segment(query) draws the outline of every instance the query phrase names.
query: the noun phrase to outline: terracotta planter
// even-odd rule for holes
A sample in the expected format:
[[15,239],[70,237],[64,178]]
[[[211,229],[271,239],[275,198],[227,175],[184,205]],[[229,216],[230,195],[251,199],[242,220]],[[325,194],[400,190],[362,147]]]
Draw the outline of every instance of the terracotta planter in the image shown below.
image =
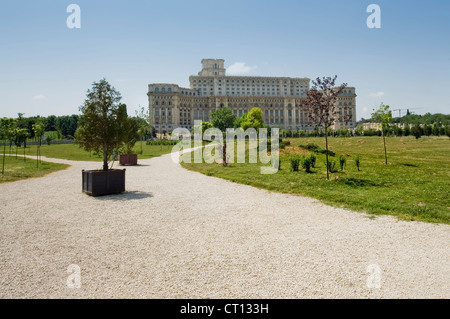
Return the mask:
[[120,155],[120,159],[119,161],[120,165],[137,165],[137,159],[138,161],[137,154],[122,154]]
[[92,170],[82,171],[82,188],[83,192],[89,195],[94,196],[100,196],[113,194],[117,194],[121,193],[125,191],[125,169],[122,170],[115,169],[106,171],[98,170]]

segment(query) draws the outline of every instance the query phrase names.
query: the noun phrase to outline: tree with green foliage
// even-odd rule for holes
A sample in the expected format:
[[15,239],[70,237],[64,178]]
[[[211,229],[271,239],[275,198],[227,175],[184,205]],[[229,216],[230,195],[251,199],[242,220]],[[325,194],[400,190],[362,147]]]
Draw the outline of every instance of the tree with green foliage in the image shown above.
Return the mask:
[[26,160],[25,152],[26,148],[26,139],[28,138],[29,134],[28,130],[25,128],[16,128],[17,130],[16,136],[17,140],[16,141],[16,145],[19,146],[23,144],[23,155],[24,163]]
[[403,130],[403,135],[405,136],[409,136],[411,133],[409,124],[406,124]]
[[235,119],[233,127],[236,129],[239,128],[241,128],[242,123],[245,121],[246,121],[247,115],[247,113],[245,113],[240,117],[238,117]]
[[103,155],[103,170],[106,171],[109,169],[108,164],[114,151],[119,148],[123,144],[122,127],[123,123],[120,115],[121,105],[121,96],[119,92],[106,81],[106,79],[103,79],[98,82],[94,82],[91,89],[87,91],[87,97],[84,103],[79,109],[83,114],[77,131],[75,137],[78,144],[87,151],[101,152]]
[[200,130],[201,132],[202,137],[204,133],[207,129],[208,129],[213,127],[212,123],[208,122],[202,122],[200,126],[200,124],[194,125],[193,130],[193,131]]
[[329,180],[328,137],[328,131],[333,124],[339,119],[347,123],[351,119],[351,115],[339,115],[339,109],[336,104],[339,95],[343,92],[347,85],[345,83],[335,88],[337,76],[333,78],[329,77],[318,78],[312,82],[313,84],[312,88],[308,91],[305,103],[307,105],[306,109],[310,123],[313,123],[318,131],[319,127],[323,128],[325,137],[326,151],[327,180]]
[[228,128],[233,128],[234,126],[234,121],[236,120],[236,116],[233,113],[231,109],[227,107],[223,107],[223,108],[216,110],[212,111],[210,115],[211,122],[215,128],[217,128],[223,132],[226,132],[227,127]]
[[372,119],[375,123],[379,123],[381,127],[381,132],[384,146],[385,162],[386,166],[388,164],[387,159],[386,140],[385,138],[388,131],[390,127],[390,123],[392,122],[392,113],[390,109],[389,105],[385,105],[382,103],[372,114]]
[[41,156],[40,149],[42,142],[43,137],[45,132],[45,124],[43,119],[39,119],[32,127],[33,133],[34,131],[35,138],[38,144],[37,145],[37,164],[36,162],[37,168],[39,167],[40,157]]
[[138,111],[136,111],[136,117],[137,117],[139,121],[138,125],[139,125],[138,133],[140,138],[140,154],[143,154],[143,142],[149,132],[152,133],[151,118],[149,112],[146,112],[144,107],[139,107]]
[[10,140],[11,139],[11,135],[14,127],[14,121],[13,119],[4,117],[4,118],[0,119],[0,138],[3,142],[3,149],[2,170],[2,177],[4,174],[4,170],[6,154],[6,142]]
[[[212,111],[210,115],[211,123],[214,127],[225,133],[227,128],[233,128],[236,118],[231,109],[226,107],[220,109]],[[223,139],[222,152],[223,165],[227,167],[226,148],[226,139]]]
[[119,107],[118,121],[122,124],[120,133],[121,133],[122,146],[119,149],[121,153],[131,154],[133,148],[140,137],[139,132],[139,122],[137,118],[129,117],[127,113],[127,108],[125,104],[120,104]]
[[245,131],[249,128],[253,128],[257,130],[263,127],[264,123],[262,115],[263,114],[261,109],[257,107],[255,107],[250,110],[248,114],[243,114],[246,115],[246,116],[240,124],[241,124],[241,128]]
[[411,129],[411,134],[417,139],[419,139],[423,134],[423,130],[419,123],[416,123]]

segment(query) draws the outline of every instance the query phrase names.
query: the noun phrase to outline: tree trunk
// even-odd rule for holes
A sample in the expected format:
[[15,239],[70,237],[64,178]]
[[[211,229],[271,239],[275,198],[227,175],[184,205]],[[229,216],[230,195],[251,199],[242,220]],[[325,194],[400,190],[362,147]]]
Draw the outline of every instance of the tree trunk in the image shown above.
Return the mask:
[[107,153],[106,149],[104,149],[103,154],[103,171],[107,171],[108,169]]
[[4,175],[5,158],[6,146],[6,144],[4,144],[4,151],[3,156],[2,171],[2,175]]
[[326,148],[326,160],[327,176],[327,180],[329,180],[329,166],[328,162],[329,164],[328,155],[328,141],[327,136],[328,136],[327,132],[327,128],[325,128],[325,132]]
[[386,145],[384,132],[382,132],[384,145],[385,161],[386,166],[388,164],[387,161],[387,156]]
[[223,166],[227,166],[226,150],[226,140],[224,140],[222,149],[223,165]]

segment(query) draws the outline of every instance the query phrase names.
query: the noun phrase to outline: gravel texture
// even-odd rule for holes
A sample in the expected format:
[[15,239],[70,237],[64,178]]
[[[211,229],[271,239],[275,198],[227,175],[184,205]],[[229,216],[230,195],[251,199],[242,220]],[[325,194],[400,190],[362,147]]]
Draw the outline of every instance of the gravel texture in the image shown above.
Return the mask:
[[[0,185],[0,298],[450,298],[450,226],[398,220],[389,216],[372,218],[366,214],[331,207],[309,198],[270,192],[189,171],[172,162],[170,154],[161,157],[139,161],[139,166],[126,168],[126,194],[94,198],[81,193],[81,169],[100,168],[100,163],[51,160],[71,164],[70,168],[42,177]],[[80,267],[81,288],[69,288],[67,282],[72,273],[67,271],[70,264]]]

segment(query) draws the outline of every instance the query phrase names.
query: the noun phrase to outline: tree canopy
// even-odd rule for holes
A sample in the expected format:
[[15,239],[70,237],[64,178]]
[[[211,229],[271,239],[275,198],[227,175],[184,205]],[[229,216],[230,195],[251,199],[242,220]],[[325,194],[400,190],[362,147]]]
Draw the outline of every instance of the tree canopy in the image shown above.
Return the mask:
[[119,149],[123,141],[123,133],[121,129],[124,124],[125,117],[123,113],[126,106],[120,103],[121,99],[121,94],[104,79],[98,82],[94,82],[91,89],[87,91],[87,97],[84,103],[79,109],[83,114],[80,124],[76,133],[76,142],[83,148],[88,151],[103,152],[103,170],[108,170],[108,165],[114,150]]
[[211,120],[211,124],[216,128],[220,129],[223,132],[225,132],[227,128],[233,128],[236,117],[233,113],[231,109],[227,107],[225,107],[220,109],[212,111],[210,115]]

